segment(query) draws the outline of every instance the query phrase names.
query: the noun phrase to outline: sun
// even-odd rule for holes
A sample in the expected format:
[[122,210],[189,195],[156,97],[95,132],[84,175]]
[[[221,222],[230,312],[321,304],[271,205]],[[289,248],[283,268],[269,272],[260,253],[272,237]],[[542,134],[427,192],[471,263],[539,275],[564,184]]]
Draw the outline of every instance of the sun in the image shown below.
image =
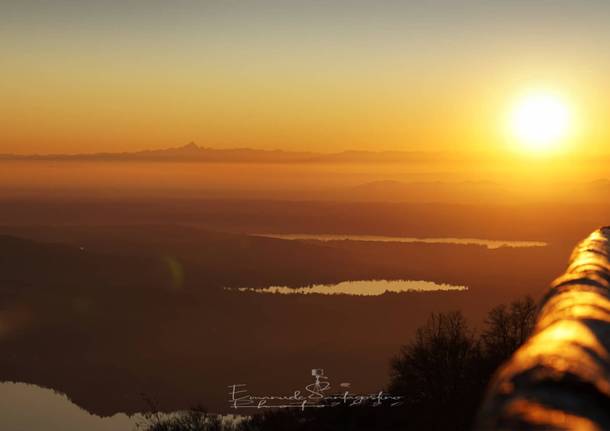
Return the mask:
[[511,112],[509,124],[511,134],[527,151],[546,152],[557,149],[570,132],[572,117],[568,103],[560,96],[554,93],[546,91],[534,91],[526,94],[519,99]]

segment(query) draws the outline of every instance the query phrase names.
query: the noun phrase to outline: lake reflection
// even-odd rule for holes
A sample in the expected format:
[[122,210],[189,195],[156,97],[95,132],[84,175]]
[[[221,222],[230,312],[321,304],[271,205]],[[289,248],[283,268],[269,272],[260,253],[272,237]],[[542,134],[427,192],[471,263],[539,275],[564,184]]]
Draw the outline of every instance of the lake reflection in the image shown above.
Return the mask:
[[242,292],[271,293],[274,294],[311,294],[334,295],[373,296],[378,296],[387,293],[417,292],[440,291],[465,291],[469,289],[465,286],[435,283],[428,281],[402,280],[362,280],[360,281],[347,281],[336,284],[322,284],[305,287],[293,288],[286,286],[273,286],[261,289],[249,288],[239,288],[233,289],[227,288],[227,290],[236,290]]
[[0,386],[0,428],[4,431],[84,431],[132,431],[139,421],[138,415],[132,416],[121,414],[103,418],[89,413],[73,403],[64,395],[49,389],[39,387],[35,385],[20,383],[2,382]]
[[383,236],[372,235],[330,234],[253,234],[256,236],[289,240],[305,240],[328,241],[343,241],[347,240],[352,241],[383,242],[412,243],[443,244],[470,245],[480,245],[485,246],[490,249],[496,249],[502,247],[511,247],[515,248],[532,247],[544,247],[548,243],[537,241],[522,241],[492,240],[472,238],[454,238],[450,237],[442,238],[425,238],[405,237]]

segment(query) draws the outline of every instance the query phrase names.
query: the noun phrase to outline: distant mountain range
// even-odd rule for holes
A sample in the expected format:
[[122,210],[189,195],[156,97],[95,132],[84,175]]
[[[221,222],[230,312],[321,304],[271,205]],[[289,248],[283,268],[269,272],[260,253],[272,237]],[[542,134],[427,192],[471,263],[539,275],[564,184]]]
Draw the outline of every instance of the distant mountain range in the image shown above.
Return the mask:
[[445,160],[451,159],[444,153],[409,151],[387,151],[383,152],[361,151],[347,151],[335,153],[298,152],[278,150],[263,150],[246,148],[226,149],[216,149],[203,147],[191,143],[184,146],[166,149],[116,153],[51,154],[36,154],[32,155],[12,154],[0,154],[0,160],[41,160],[64,161],[181,161],[204,162],[237,162],[272,163],[359,163],[382,162],[386,163],[397,162],[423,162],[438,161],[441,157]]

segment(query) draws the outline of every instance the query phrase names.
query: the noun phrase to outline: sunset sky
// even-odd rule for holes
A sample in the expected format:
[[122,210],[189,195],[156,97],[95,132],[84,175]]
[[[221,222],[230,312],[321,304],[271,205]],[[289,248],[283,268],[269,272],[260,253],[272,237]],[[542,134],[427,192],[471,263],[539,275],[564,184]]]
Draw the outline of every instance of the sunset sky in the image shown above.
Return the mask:
[[353,149],[384,150],[502,150],[508,145],[504,122],[512,102],[528,89],[546,88],[563,96],[575,119],[575,130],[569,144],[572,149],[603,151],[610,134],[606,120],[610,115],[610,3],[606,1],[441,1],[419,2],[377,1],[134,1],[0,1],[0,51],[2,55],[0,153],[127,151],[178,146],[194,141],[203,146],[326,151]]

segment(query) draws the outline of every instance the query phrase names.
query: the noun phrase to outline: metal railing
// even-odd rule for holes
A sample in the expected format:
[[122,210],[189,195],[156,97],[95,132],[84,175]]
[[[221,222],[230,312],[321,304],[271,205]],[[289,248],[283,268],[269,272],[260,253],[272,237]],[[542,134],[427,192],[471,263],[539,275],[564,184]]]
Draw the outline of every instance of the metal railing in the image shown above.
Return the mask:
[[480,411],[475,429],[479,431],[498,430],[610,430],[610,227],[605,227],[594,232],[573,250],[566,273],[552,283],[550,290],[541,303],[536,325],[531,336],[498,371],[492,381]]

